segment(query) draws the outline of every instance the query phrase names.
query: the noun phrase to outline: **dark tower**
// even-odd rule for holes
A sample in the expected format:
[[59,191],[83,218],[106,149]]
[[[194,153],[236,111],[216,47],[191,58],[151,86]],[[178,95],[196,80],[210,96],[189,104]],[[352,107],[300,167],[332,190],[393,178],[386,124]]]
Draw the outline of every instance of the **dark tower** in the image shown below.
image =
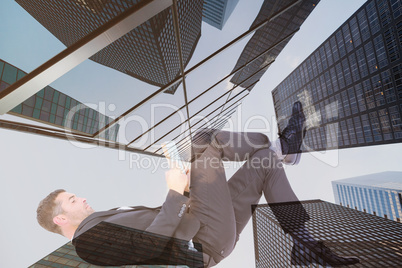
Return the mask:
[[304,151],[313,150],[317,151],[384,144],[397,143],[402,142],[402,124],[401,120],[402,102],[402,71],[401,56],[402,26],[401,5],[400,1],[382,0],[376,1],[372,0],[365,3],[281,83],[272,92],[276,115],[280,132],[284,129],[290,116],[293,103],[298,100],[302,102],[307,119],[307,132],[303,147]]
[[[246,67],[235,74],[231,80],[232,83],[236,85],[240,83],[240,86],[244,88],[248,87],[250,92],[253,87],[249,87],[261,78],[269,67],[269,65],[262,69],[261,68],[271,62],[272,63],[289,41],[292,35],[301,25],[312,11],[320,0],[306,0],[290,8],[286,8],[295,2],[289,0],[283,1],[265,0],[261,8],[259,13],[251,26],[254,27],[266,19],[271,17],[282,10],[285,11],[261,28],[257,30],[247,44],[239,58],[233,70],[235,70],[248,62],[270,48],[272,48]],[[253,77],[242,83],[246,79],[251,76]]]
[[[401,267],[402,261],[400,256],[402,247],[402,224],[397,222],[320,200],[301,201],[301,203],[310,218],[304,225],[316,240],[321,240],[336,254],[343,256],[357,256],[361,263],[346,267]],[[300,202],[286,202],[267,205],[256,205],[253,217],[253,224],[256,264],[256,268],[263,268],[270,267],[274,268],[291,267],[332,267],[314,251],[310,250],[301,237],[300,239],[294,239],[288,234],[283,233],[282,226],[291,232],[294,231],[295,225],[291,220],[279,223],[275,217],[291,218],[300,212]],[[295,243],[299,250],[293,256],[294,262],[300,265],[291,265],[292,250]]]
[[[91,60],[119,71],[156,86],[164,86],[180,75],[180,66],[172,14],[172,9],[168,8],[163,11],[92,56]],[[20,5],[65,45],[70,46],[102,25],[141,1],[116,0],[16,0]],[[187,65],[191,58],[201,34],[202,11],[203,1],[199,0],[178,0],[177,5],[180,36],[181,41],[183,64]],[[175,85],[165,91],[173,94],[179,85]]]

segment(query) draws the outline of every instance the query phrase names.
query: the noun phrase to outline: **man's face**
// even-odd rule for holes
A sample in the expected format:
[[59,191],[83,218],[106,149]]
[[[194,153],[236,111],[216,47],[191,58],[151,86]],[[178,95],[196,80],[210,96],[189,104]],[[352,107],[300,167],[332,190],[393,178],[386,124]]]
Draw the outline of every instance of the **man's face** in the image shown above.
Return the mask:
[[87,203],[85,198],[78,197],[71,193],[66,192],[62,192],[57,196],[56,201],[61,203],[61,207],[63,211],[63,215],[70,224],[78,226],[83,220],[94,212],[94,211],[88,203]]

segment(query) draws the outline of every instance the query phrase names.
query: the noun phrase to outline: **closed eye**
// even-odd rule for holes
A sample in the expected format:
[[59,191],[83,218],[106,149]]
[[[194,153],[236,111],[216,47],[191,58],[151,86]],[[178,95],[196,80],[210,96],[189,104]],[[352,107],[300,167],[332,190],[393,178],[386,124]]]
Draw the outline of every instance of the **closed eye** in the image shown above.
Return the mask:
[[69,199],[73,204],[75,201],[75,195],[73,195],[69,197]]

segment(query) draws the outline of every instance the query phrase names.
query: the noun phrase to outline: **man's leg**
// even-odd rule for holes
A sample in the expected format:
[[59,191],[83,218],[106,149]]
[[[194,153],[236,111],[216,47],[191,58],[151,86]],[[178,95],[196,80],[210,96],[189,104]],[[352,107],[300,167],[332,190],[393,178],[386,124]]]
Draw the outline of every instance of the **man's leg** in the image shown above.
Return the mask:
[[[293,202],[290,208],[293,212],[285,213],[272,204],[271,209],[285,233],[290,233],[294,241],[294,245],[291,258],[293,264],[297,265],[300,264],[298,260],[295,256],[303,253],[303,247],[300,247],[300,242],[314,252],[328,263],[334,266],[355,264],[359,262],[359,259],[355,257],[343,257],[335,254],[323,244],[311,236],[309,232],[305,227],[305,222],[309,221],[309,216],[302,205],[298,200],[291,187],[282,166],[282,162],[277,158],[275,153],[269,149],[264,148],[250,153],[249,159],[232,177],[228,182],[229,187],[232,198],[232,203],[234,210],[236,222],[236,233],[237,241],[241,232],[248,222],[252,214],[251,207],[253,204],[257,204],[263,191],[268,203]],[[232,155],[237,149],[244,154],[245,148],[230,147],[232,148],[226,148]],[[225,149],[222,154],[226,155]],[[219,136],[217,135],[218,142],[219,144]]]
[[[251,205],[258,203],[263,191],[268,203],[275,203],[293,201],[297,205],[292,207],[299,213],[280,214],[272,205],[272,210],[285,232],[290,232],[294,240],[300,242],[299,239],[315,252],[329,263],[335,266],[353,264],[359,262],[358,258],[336,256],[332,251],[315,240],[304,226],[305,222],[309,220],[309,216],[295,195],[286,177],[281,163],[269,148],[269,142],[266,136],[256,133],[234,133],[216,130],[209,140],[211,144],[205,150],[199,150],[192,174],[192,184],[193,188],[192,195],[195,201],[191,205],[195,214],[199,214],[203,227],[197,235],[198,241],[211,248],[223,258],[231,252],[241,232],[251,217]],[[225,177],[221,159],[232,161],[248,160],[229,181],[226,188]],[[292,263],[299,264],[293,255],[300,250],[294,247],[292,251]],[[197,154],[198,147],[192,153]],[[222,259],[218,258],[214,260],[218,262]],[[217,252],[217,248],[223,251]]]
[[222,159],[224,161],[244,161],[248,159],[250,155],[254,154],[257,151],[264,148],[269,148],[271,144],[267,136],[263,134],[254,132],[232,132],[213,129],[202,129],[195,134],[192,140],[192,154],[194,158],[198,157],[211,145],[220,150]]
[[202,149],[202,153],[197,151],[197,159],[191,163],[190,204],[190,211],[201,221],[201,228],[192,241],[202,243],[204,252],[213,257],[216,263],[228,255],[231,251],[235,242],[235,223],[234,212],[223,166],[221,158],[221,151],[214,146],[208,144]]
[[196,160],[192,163],[191,172],[191,203],[190,205],[192,213],[197,216],[201,222],[202,226],[194,241],[202,243],[207,248],[213,249],[218,262],[225,257],[232,251],[236,241],[236,226],[235,211],[232,202],[232,196],[229,189],[222,162],[223,159],[231,161],[243,161],[260,149],[269,147],[269,141],[266,136],[258,133],[234,133],[230,132],[213,130],[212,132],[200,132],[196,134],[193,140],[193,152],[196,156]]
[[[191,209],[207,227],[208,232],[202,234],[209,237],[206,242],[211,241],[214,245],[218,244],[217,250],[219,254],[225,256],[231,251],[238,236],[251,217],[251,205],[257,203],[266,184],[275,191],[269,195],[272,200],[278,202],[284,201],[297,200],[288,182],[280,163],[275,157],[272,151],[268,149],[270,145],[269,139],[261,133],[241,133],[212,130],[203,130],[195,135],[193,141],[193,153],[196,159],[192,164],[191,185]],[[244,165],[227,184],[222,160],[233,161],[243,161],[248,160],[249,165]],[[270,181],[265,183],[265,177],[273,177]],[[275,169],[269,169],[269,166],[281,166]],[[258,165],[258,161],[264,166]]]
[[263,191],[268,202],[271,203],[291,201],[299,201],[292,190],[282,166],[282,162],[278,160],[273,151],[269,150],[270,144],[269,139],[264,135],[260,133],[245,133],[221,131],[208,129],[199,132],[194,136],[193,149],[194,153],[201,155],[203,151],[209,144],[220,151],[222,160],[235,161],[247,161],[232,177],[228,183],[235,215],[237,235],[242,231],[249,220],[251,216],[251,205],[257,204]]
[[[278,159],[272,150],[268,149],[262,149],[253,154],[250,158],[230,179],[228,183],[232,198],[232,203],[234,208],[236,220],[236,233],[238,238],[240,234],[249,221],[252,214],[251,206],[258,203],[263,192],[268,203],[274,203],[296,201],[298,200],[291,187],[282,166],[282,162]],[[308,218],[306,213],[304,219]],[[304,224],[305,220],[299,223]],[[277,221],[281,222],[280,217]]]

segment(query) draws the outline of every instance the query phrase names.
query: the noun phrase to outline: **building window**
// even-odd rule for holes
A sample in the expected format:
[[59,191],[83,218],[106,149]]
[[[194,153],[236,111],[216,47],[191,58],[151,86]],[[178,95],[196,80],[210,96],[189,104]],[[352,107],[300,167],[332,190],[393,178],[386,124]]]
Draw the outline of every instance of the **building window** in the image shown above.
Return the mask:
[[353,87],[348,89],[348,93],[349,97],[351,110],[352,114],[355,114],[359,112],[357,103],[354,91],[354,88]]
[[346,123],[345,121],[341,121],[340,123],[340,127],[344,143],[345,146],[348,146],[350,144],[349,141],[349,136],[347,128]]
[[329,42],[330,41],[327,41],[324,46],[325,48],[326,57],[328,62],[328,67],[329,67],[333,64],[333,60],[331,46]]
[[353,118],[354,120],[355,129],[358,143],[361,144],[365,142],[362,128],[359,115]]
[[382,109],[378,111],[381,124],[381,128],[384,136],[384,140],[389,140],[393,139],[391,127],[390,122],[388,117],[388,113],[386,109]]
[[320,54],[318,49],[315,53],[315,59],[317,64],[317,68],[318,72],[317,75],[321,74],[323,70],[322,68],[322,64]]
[[363,128],[365,139],[367,143],[369,143],[373,141],[371,130],[371,126],[369,121],[368,119],[368,115],[366,114],[362,114],[361,117]]
[[[325,75],[322,75],[319,77],[320,81],[320,92],[321,90],[323,94],[323,98],[326,98],[328,96],[328,92],[325,81],[324,76]],[[318,82],[318,79],[317,80]]]
[[1,80],[2,80],[6,83],[10,85],[17,81],[17,68],[6,63],[4,63],[4,66],[2,75]]
[[385,101],[384,94],[382,90],[382,84],[379,75],[375,75],[370,79],[372,80],[373,90],[375,97],[377,107],[381,106],[385,104]]
[[355,130],[352,119],[350,117],[348,120],[347,118],[347,123],[350,137],[350,141],[352,145],[356,144],[357,143],[356,139]]
[[341,30],[340,30],[335,34],[338,46],[340,58],[341,58],[346,55],[345,43],[343,38]]
[[366,110],[366,106],[364,98],[364,96],[361,84],[359,83],[360,84],[356,84],[355,87],[356,96],[359,106],[359,110],[362,112]]
[[333,91],[331,80],[331,77],[329,71],[327,71],[326,73],[325,71],[324,77],[325,75],[325,80],[328,91],[328,95],[330,95],[334,92]]
[[384,32],[384,36],[390,61],[391,62],[393,62],[399,59],[400,58],[399,51],[396,38],[394,33],[393,28],[390,28]]
[[375,108],[374,94],[371,85],[370,80],[366,80],[362,83],[364,91],[364,92],[366,99],[367,107],[368,109],[372,109]]
[[330,70],[330,74],[332,82],[333,87],[333,91],[336,92],[339,90],[339,87],[337,79],[336,72],[334,67],[333,66]]
[[370,120],[372,128],[374,139],[377,142],[382,141],[382,135],[380,126],[377,113],[376,111],[370,113]]
[[345,78],[345,80],[346,86],[349,86],[352,82],[352,78],[351,73],[348,62],[347,58],[346,57],[343,61],[342,59],[342,66]]
[[346,22],[342,28],[342,30],[344,38],[345,45],[347,53],[350,53],[353,49],[354,48],[353,44],[353,40],[352,40],[349,28],[349,26]]
[[358,47],[361,43],[361,39],[360,35],[357,21],[356,17],[353,17],[349,22],[350,27],[351,31],[351,33],[353,41],[354,47]]
[[398,109],[398,106],[393,106],[389,108],[390,117],[391,119],[391,123],[393,130],[395,139],[401,139],[402,137],[402,123],[400,113]]
[[359,67],[360,71],[360,75],[363,79],[365,77],[369,74],[368,71],[366,62],[366,58],[363,49],[363,47],[362,47],[356,51],[356,54]]
[[394,80],[396,88],[397,95],[400,100],[402,99],[402,64],[400,64],[392,68],[392,73]]
[[345,112],[345,117],[347,117],[347,116],[351,115],[349,102],[349,98],[347,94],[347,91],[346,90],[341,92],[343,104],[344,114]]
[[368,25],[366,14],[364,9],[357,14],[357,15],[360,28],[360,31],[362,35],[363,42],[367,40],[370,36],[370,31]]
[[338,95],[335,95],[336,103],[337,101],[338,112],[338,116],[339,118],[343,118],[344,116],[343,107],[343,103],[341,99],[341,95],[340,94],[336,94]]
[[308,58],[307,61],[307,65],[308,69],[307,67],[308,72],[308,76],[310,81],[314,78],[313,75],[311,60],[311,58]]
[[383,86],[385,97],[388,104],[392,103],[396,101],[396,97],[394,88],[392,82],[391,78],[391,74],[390,70],[387,70],[381,73],[381,75],[382,86]]
[[377,56],[378,64],[379,68],[383,68],[388,65],[388,61],[387,56],[384,45],[383,39],[381,34],[374,38],[374,43],[375,51]]
[[336,66],[336,71],[338,78],[339,85],[339,89],[343,89],[345,86],[344,76],[343,75],[341,63],[338,63]]
[[388,1],[381,0],[377,2],[379,3],[378,4],[379,16],[380,17],[382,26],[384,27],[389,24],[392,20],[391,14],[387,3]]
[[349,58],[349,61],[352,75],[354,83],[360,79],[360,76],[356,59],[355,53],[351,53],[348,58]]
[[372,0],[366,7],[367,14],[368,16],[368,20],[370,25],[372,36],[380,30],[380,27],[376,9],[374,0]]
[[398,0],[391,0],[391,7],[395,21],[401,14],[402,12],[402,3]]
[[320,82],[318,77],[317,79],[316,79],[311,83],[316,85],[315,86],[316,90],[317,88],[318,100],[322,100],[323,98],[322,93],[323,95],[323,90],[322,92]]
[[332,36],[330,39],[330,43],[333,56],[333,61],[334,63],[338,61],[339,59],[339,55],[338,48],[335,38],[335,36]]
[[365,50],[365,52],[367,59],[368,68],[370,72],[371,73],[372,73],[378,70],[377,62],[375,56],[373,46],[371,42],[371,41],[364,46]]
[[321,58],[322,69],[325,71],[326,70],[328,66],[326,56],[325,50],[323,45],[322,45],[319,50],[319,51]]

